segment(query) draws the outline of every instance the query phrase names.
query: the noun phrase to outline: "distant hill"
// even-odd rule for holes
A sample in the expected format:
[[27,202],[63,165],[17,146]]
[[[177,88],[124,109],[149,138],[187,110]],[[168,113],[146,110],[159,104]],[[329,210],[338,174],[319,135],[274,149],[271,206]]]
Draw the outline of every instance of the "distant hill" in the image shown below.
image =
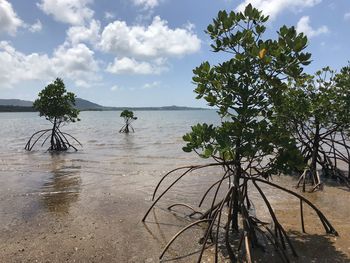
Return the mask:
[[75,103],[77,108],[80,110],[103,110],[105,107],[95,103],[91,102],[90,101],[79,98],[77,98]]
[[4,105],[0,105],[0,112],[33,112],[37,111],[32,107],[24,106],[20,106]]
[[[0,99],[0,106],[8,106],[27,107],[32,107],[33,103],[32,101],[21,100],[17,99]],[[80,110],[92,110],[103,109],[104,107],[95,103],[90,102],[90,101],[79,98],[77,98],[76,101],[76,107]]]
[[32,107],[33,102],[31,101],[22,100],[16,99],[0,99],[0,105],[3,106],[13,106],[28,107]]
[[[126,109],[131,110],[145,111],[164,110],[203,110],[203,108],[194,108],[190,107],[178,106],[172,105],[174,106],[152,107],[106,107],[77,97],[76,102],[76,106],[78,110],[85,111],[118,111]],[[13,99],[0,99],[0,112],[18,112],[35,111],[32,106],[34,102],[25,100]]]

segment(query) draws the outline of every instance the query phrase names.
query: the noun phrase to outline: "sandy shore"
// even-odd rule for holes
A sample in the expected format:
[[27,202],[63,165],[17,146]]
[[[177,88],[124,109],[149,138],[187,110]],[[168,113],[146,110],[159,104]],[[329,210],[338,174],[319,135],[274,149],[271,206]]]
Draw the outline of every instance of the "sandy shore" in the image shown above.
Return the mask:
[[[46,192],[26,192],[20,182],[24,175],[20,174],[12,175],[7,184],[7,192],[1,194],[0,262],[157,262],[162,249],[173,234],[189,222],[165,210],[171,199],[190,202],[198,199],[195,192],[201,192],[203,182],[210,181],[210,176],[191,176],[185,183],[187,187],[181,185],[166,197],[149,216],[145,224],[140,221],[150,204],[151,192],[160,175],[149,174],[124,176],[98,182],[94,179],[89,183],[88,177],[94,175],[85,175],[86,184],[80,186],[79,178],[57,175],[53,190]],[[293,262],[350,262],[350,213],[349,208],[350,192],[344,189],[329,186],[322,192],[306,195],[322,209],[339,233],[339,237],[325,236],[321,224],[315,221],[316,217],[307,209],[306,226],[307,234],[300,234],[300,223],[297,200],[291,200],[272,190],[268,192],[280,220],[289,232],[300,256]],[[185,234],[169,251],[165,258],[170,259],[190,254],[198,249],[197,241],[201,233],[200,229]],[[170,262],[195,262],[196,254],[172,261]],[[260,262],[280,262],[279,258],[262,256]],[[285,185],[293,185],[292,178],[281,178],[276,180]],[[194,189],[190,194],[186,195],[189,189]],[[267,212],[262,208],[262,216]]]

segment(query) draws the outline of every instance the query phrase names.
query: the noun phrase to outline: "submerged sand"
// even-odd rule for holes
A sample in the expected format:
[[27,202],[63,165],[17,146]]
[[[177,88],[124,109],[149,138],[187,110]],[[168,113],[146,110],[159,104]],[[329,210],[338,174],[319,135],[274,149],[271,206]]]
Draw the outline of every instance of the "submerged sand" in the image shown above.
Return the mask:
[[[166,206],[171,203],[171,199],[192,202],[197,201],[196,191],[186,195],[186,190],[197,189],[199,193],[203,185],[210,180],[210,176],[202,175],[192,176],[170,194],[153,210],[145,223],[140,222],[150,204],[151,190],[160,177],[152,174],[144,175],[122,176],[106,182],[102,181],[88,184],[76,191],[79,183],[77,178],[68,178],[60,173],[55,180],[54,186],[46,185],[51,191],[19,194],[8,186],[7,192],[2,191],[1,200],[0,262],[157,262],[162,249],[173,234],[189,222],[167,211]],[[296,262],[350,262],[350,239],[349,208],[350,192],[343,188],[326,186],[324,191],[305,195],[322,210],[340,234],[338,237],[327,236],[313,213],[306,209],[306,234],[301,234],[298,201],[287,197],[275,190],[267,190],[278,217],[290,234],[300,257],[291,261]],[[175,262],[194,262],[199,253],[188,256],[199,249],[197,242],[203,230],[199,229],[187,233],[170,249],[165,258]],[[263,254],[259,262],[280,262],[279,257],[269,257]],[[276,181],[282,184],[291,186],[296,182],[289,178],[280,178]],[[12,175],[12,180],[20,182],[24,174]],[[263,207],[260,212],[262,216],[266,215],[266,211]],[[142,188],[140,182],[144,182]]]

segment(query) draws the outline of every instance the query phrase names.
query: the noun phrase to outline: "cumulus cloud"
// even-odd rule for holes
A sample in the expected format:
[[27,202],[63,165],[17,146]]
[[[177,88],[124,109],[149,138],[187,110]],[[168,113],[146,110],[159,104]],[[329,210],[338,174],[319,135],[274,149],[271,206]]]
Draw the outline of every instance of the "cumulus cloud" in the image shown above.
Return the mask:
[[244,10],[246,5],[250,3],[256,8],[260,10],[262,10],[265,15],[269,15],[272,20],[276,18],[278,15],[280,13],[287,9],[300,10],[304,9],[305,8],[312,7],[321,2],[323,0],[245,0],[244,2],[240,4],[237,8],[238,11],[242,11]]
[[103,31],[101,36],[101,40],[99,45],[102,51],[111,53],[121,57],[126,56],[140,58],[152,58],[164,56],[180,56],[196,52],[200,49],[201,43],[200,39],[192,32],[186,28],[178,28],[172,29],[167,26],[167,21],[163,20],[158,16],[156,16],[148,27],[140,26],[129,26],[123,21],[116,21],[106,26]]
[[9,87],[22,81],[31,80],[45,79],[52,74],[51,73],[50,58],[46,55],[41,55],[37,53],[34,53],[27,55],[17,51],[12,47],[10,43],[5,41],[0,41],[0,65],[6,65],[6,67],[0,67],[0,82],[1,86],[5,87]]
[[84,77],[91,72],[96,72],[98,69],[98,63],[94,59],[94,52],[88,48],[85,44],[81,44],[71,47],[67,47],[64,45],[60,46],[59,48],[55,50],[52,60],[53,65],[57,71],[62,73],[74,79],[79,79],[79,77]]
[[99,21],[93,19],[90,23],[89,27],[83,26],[73,26],[68,29],[67,34],[68,41],[74,45],[83,42],[87,42],[92,43],[94,44],[98,42],[100,29],[101,26]]
[[0,0],[0,33],[6,32],[7,33],[11,35],[15,35],[18,28],[18,27],[23,26],[23,22],[17,15],[13,9],[12,5],[6,0]]
[[165,70],[165,67],[148,62],[144,61],[137,61],[137,60],[133,58],[124,57],[120,59],[116,58],[115,58],[113,63],[108,64],[106,71],[115,74],[158,74]]
[[81,25],[90,20],[94,16],[94,11],[88,7],[88,3],[89,4],[93,2],[93,0],[41,0],[41,2],[37,4],[40,9],[47,15],[52,15],[56,21],[57,21],[74,25]]
[[160,1],[158,0],[132,0],[135,5],[138,6],[144,7],[146,9],[151,9],[157,6],[158,6]]
[[193,26],[186,26],[179,28],[172,29],[168,27],[167,21],[163,20],[157,15],[149,26],[128,26],[125,21],[115,21],[109,24],[103,29],[98,46],[98,48],[104,52],[114,54],[116,57],[113,63],[110,63],[107,68],[108,72],[116,74],[159,74],[167,69],[166,64],[168,57],[179,57],[199,51],[201,45],[201,41],[193,31]]
[[29,26],[29,31],[34,33],[37,32],[41,31],[42,29],[42,24],[40,20],[37,20],[35,23]]
[[46,54],[30,53],[32,54],[25,54],[16,50],[9,42],[1,41],[0,44],[0,64],[7,66],[5,67],[0,67],[0,86],[10,88],[21,82],[31,80],[41,80],[48,81],[58,76],[72,80],[78,86],[88,86],[92,83],[97,80],[96,72],[98,71],[98,64],[93,58],[94,53],[89,48],[82,44],[70,47],[63,45],[57,48],[54,52],[52,57],[50,57]]
[[298,33],[299,32],[302,32],[308,36],[310,38],[314,37],[319,35],[328,33],[329,31],[328,27],[324,25],[316,29],[313,29],[310,25],[310,17],[308,16],[304,16],[298,21],[296,29]]

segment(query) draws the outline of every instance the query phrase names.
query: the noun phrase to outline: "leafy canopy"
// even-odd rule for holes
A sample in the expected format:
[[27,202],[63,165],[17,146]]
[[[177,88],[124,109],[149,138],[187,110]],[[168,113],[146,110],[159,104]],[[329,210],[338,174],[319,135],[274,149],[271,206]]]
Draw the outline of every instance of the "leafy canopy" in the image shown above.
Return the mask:
[[133,112],[128,110],[125,110],[121,112],[120,117],[124,118],[125,119],[131,119],[136,120],[137,118],[138,117],[134,117],[134,113]]
[[44,116],[53,123],[57,121],[60,122],[73,122],[81,120],[78,118],[79,110],[74,108],[75,102],[75,95],[71,92],[67,92],[64,84],[62,79],[57,78],[54,82],[48,85],[38,94],[38,98],[33,103],[34,108],[38,110],[40,114],[40,116]]
[[293,160],[300,160],[294,157],[298,152],[288,133],[274,118],[275,107],[281,103],[282,92],[287,88],[286,78],[297,80],[302,74],[304,65],[309,65],[311,54],[303,52],[307,45],[307,38],[302,34],[297,34],[295,28],[283,26],[278,31],[276,40],[264,38],[265,24],[269,18],[249,4],[243,12],[233,12],[220,11],[217,17],[207,28],[206,32],[213,41],[212,48],[214,52],[227,53],[228,60],[213,66],[208,62],[204,62],[198,67],[193,70],[194,74],[193,80],[196,86],[197,99],[205,98],[209,105],[217,108],[219,116],[224,120],[220,126],[216,127],[206,124],[198,124],[192,127],[192,131],[183,137],[188,144],[182,149],[187,152],[194,151],[204,158],[213,157],[219,160],[233,161],[237,164],[245,162],[251,165],[260,163],[253,168],[261,167],[263,158],[269,157],[269,161],[265,165],[262,173],[274,172],[277,166],[284,165]]
[[314,76],[310,75],[306,75],[298,81],[289,83],[289,87],[286,91],[283,97],[283,102],[278,110],[279,117],[285,121],[290,125],[292,129],[302,125],[307,126],[306,132],[316,129],[322,129],[322,132],[334,132],[349,129],[350,121],[350,66],[341,68],[340,73],[336,73],[328,67],[323,68],[316,72]]

